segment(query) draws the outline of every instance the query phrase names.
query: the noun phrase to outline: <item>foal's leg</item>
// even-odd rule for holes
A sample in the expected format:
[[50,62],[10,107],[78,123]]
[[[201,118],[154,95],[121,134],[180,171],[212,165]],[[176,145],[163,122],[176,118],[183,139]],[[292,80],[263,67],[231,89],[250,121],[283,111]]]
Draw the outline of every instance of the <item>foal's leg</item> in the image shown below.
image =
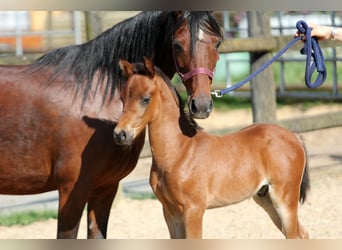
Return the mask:
[[172,212],[167,206],[166,208],[164,204],[163,208],[163,212],[166,223],[168,227],[169,232],[171,239],[185,239],[186,237],[184,223],[183,219],[180,213],[179,212],[174,210]]
[[293,203],[282,204],[281,203],[277,209],[279,216],[281,219],[283,227],[283,232],[287,239],[288,238],[309,238],[309,236],[306,230],[300,223],[298,219],[298,206],[299,202],[297,200],[295,205],[295,201],[293,201]]
[[193,204],[189,206],[191,207],[185,207],[184,210],[184,221],[186,237],[188,239],[201,239],[202,237],[203,217],[205,209],[198,206],[194,204]]
[[253,198],[257,204],[261,206],[267,213],[269,215],[273,222],[280,231],[282,231],[282,227],[281,220],[276,210],[273,205],[268,193],[267,193],[263,196],[258,195],[260,194],[255,194],[253,197]]
[[113,201],[118,189],[118,182],[115,184],[101,188],[102,192],[99,190],[93,190],[89,198],[87,210],[88,210],[88,238],[92,239],[96,238],[99,239],[103,239],[107,237],[107,230],[108,220],[110,213],[111,208]]
[[[267,198],[267,203],[263,207],[268,213],[276,225],[287,238],[308,238],[309,236],[307,232],[303,226],[299,223],[298,218],[299,192],[299,190],[296,191],[295,187],[289,189],[284,187],[278,187],[274,184],[265,197],[259,197],[262,198]],[[271,208],[269,204],[273,205]]]
[[307,231],[299,221],[299,218],[298,221],[298,238],[305,239],[309,239],[310,237],[308,232]]
[[170,237],[173,239],[198,239],[202,238],[202,225],[204,210],[197,207],[185,208],[183,212],[181,212],[176,209],[172,209],[172,211],[168,208],[163,207],[164,216],[169,229]]

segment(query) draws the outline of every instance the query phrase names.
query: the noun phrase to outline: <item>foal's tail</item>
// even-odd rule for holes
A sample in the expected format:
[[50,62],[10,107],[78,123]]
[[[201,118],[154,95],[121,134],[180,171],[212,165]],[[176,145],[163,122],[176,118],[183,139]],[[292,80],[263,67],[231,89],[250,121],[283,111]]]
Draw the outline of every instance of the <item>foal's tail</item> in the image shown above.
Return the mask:
[[307,151],[305,146],[304,141],[302,136],[298,135],[300,141],[303,147],[305,154],[305,162],[304,171],[300,188],[300,196],[299,200],[302,205],[305,201],[307,196],[307,192],[309,191],[310,187],[310,183],[308,169],[308,162]]

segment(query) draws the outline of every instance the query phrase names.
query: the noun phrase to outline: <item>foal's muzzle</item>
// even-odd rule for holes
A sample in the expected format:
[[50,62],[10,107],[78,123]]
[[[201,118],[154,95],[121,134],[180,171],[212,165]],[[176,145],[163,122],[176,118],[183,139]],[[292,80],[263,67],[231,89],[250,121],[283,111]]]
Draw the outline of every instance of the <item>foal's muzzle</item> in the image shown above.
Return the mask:
[[122,145],[131,145],[133,141],[133,134],[128,132],[124,130],[120,130],[118,131],[115,129],[113,133],[114,140],[117,144]]

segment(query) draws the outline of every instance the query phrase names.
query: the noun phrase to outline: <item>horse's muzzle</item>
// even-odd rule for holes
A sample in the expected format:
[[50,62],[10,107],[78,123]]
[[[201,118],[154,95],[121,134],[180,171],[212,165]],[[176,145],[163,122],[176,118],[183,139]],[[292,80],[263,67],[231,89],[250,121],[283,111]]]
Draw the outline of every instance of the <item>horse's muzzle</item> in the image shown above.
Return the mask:
[[202,97],[198,98],[192,98],[189,103],[189,109],[191,114],[194,118],[203,119],[208,118],[213,108],[212,99],[210,98],[205,98]]

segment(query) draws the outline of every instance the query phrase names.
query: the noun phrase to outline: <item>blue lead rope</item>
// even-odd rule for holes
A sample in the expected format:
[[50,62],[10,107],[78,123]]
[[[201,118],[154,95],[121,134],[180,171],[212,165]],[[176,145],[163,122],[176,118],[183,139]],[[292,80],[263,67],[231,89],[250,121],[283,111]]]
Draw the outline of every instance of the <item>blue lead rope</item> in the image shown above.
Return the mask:
[[[326,68],[322,51],[316,38],[311,36],[311,30],[308,26],[304,21],[301,20],[297,22],[296,27],[301,34],[305,35],[305,39],[304,46],[300,51],[301,54],[306,55],[305,83],[308,88],[316,88],[322,85],[326,79],[327,75]],[[224,89],[220,90],[216,90],[212,93],[217,97],[221,97],[226,94],[239,88],[248,82],[257,75],[268,67],[282,55],[299,40],[302,40],[302,36],[298,36],[292,40],[270,60],[263,65],[257,70],[245,79],[244,80]],[[317,69],[318,74],[314,82],[311,81],[314,73]]]

